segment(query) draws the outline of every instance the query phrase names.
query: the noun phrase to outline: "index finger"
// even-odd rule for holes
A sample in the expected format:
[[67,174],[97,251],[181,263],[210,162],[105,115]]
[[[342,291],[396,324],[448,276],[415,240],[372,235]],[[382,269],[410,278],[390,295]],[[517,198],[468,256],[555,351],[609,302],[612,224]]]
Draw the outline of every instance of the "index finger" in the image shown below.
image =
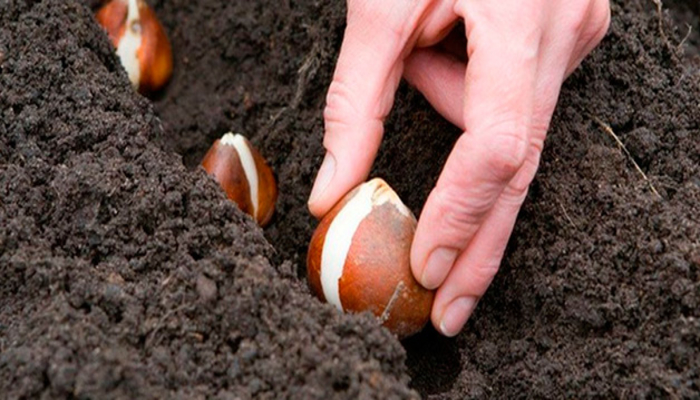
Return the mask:
[[525,162],[531,145],[530,130],[534,104],[540,36],[538,8],[506,0],[497,14],[492,4],[469,2],[469,9],[464,6],[455,8],[464,17],[468,43],[469,61],[466,72],[463,109],[465,132],[457,142],[421,214],[411,250],[411,263],[415,277],[426,287],[433,288],[440,286],[458,257],[465,249],[509,183]]
[[410,11],[410,7],[394,7],[381,3],[349,2],[348,23],[332,82],[328,91],[324,116],[325,127],[324,146],[327,152],[318,174],[308,203],[311,213],[318,217],[322,216],[344,195],[355,186],[366,179],[380,144],[383,133],[383,123],[393,104],[395,92],[401,77],[403,66],[401,55],[408,38],[401,27],[406,21],[406,16]]

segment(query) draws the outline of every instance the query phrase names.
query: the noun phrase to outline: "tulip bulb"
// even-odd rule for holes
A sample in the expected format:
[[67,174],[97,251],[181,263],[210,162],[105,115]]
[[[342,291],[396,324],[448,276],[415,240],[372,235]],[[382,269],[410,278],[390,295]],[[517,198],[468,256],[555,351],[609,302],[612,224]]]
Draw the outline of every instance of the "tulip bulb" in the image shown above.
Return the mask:
[[155,92],[162,88],[170,78],[173,64],[171,47],[163,28],[152,9],[142,0],[112,0],[107,3],[97,12],[96,19],[106,30],[110,38],[134,88],[144,94]]
[[217,139],[206,154],[202,162],[203,168],[217,180],[226,193],[229,199],[237,203],[240,209],[253,217],[259,225],[264,226],[269,222],[273,214],[278,192],[275,180],[271,169],[259,153],[255,150],[247,139],[239,134],[228,133]]
[[307,257],[307,274],[311,289],[320,298],[334,305],[340,310],[354,312],[371,311],[390,330],[402,338],[409,336],[421,330],[429,319],[434,293],[422,287],[413,277],[410,267],[410,249],[416,226],[416,218],[384,180],[376,178],[359,186],[346,195],[321,221],[312,238]]

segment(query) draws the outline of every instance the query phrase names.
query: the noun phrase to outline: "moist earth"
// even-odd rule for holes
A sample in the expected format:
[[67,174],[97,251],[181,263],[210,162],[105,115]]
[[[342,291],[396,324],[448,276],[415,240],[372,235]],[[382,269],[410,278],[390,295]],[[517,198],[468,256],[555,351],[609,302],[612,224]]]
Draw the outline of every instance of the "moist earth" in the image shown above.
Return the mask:
[[[689,2],[613,1],[611,27],[603,42],[564,84],[543,151],[539,172],[525,201],[499,273],[462,333],[448,340],[430,328],[400,343],[369,315],[342,315],[310,294],[305,281],[306,246],[316,224],[305,204],[323,153],[323,105],[343,36],[345,11],[343,2],[186,0],[151,1],[169,35],[174,49],[175,73],[167,88],[150,101],[134,92],[107,38],[91,17],[100,1],[20,0],[0,3],[0,391],[3,398],[431,398],[697,398],[700,392],[700,123],[696,41],[685,25],[697,26],[697,9]],[[371,174],[387,180],[417,216],[460,132],[437,114],[417,91],[402,83],[386,125],[386,134]],[[213,141],[229,130],[246,134],[274,168],[281,193],[271,225],[262,231],[230,201],[197,164]]]

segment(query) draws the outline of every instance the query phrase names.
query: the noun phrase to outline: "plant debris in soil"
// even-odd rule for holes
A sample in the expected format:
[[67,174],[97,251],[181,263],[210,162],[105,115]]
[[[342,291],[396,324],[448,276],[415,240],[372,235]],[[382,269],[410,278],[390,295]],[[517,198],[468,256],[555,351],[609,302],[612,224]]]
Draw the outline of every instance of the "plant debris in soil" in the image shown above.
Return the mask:
[[[683,50],[697,41],[681,42],[687,32],[685,3],[674,1],[672,14],[652,1],[614,1],[612,27],[603,42],[564,84],[537,175],[521,212],[499,274],[462,333],[453,339],[442,338],[431,328],[400,343],[369,315],[341,315],[309,294],[305,280],[306,247],[316,224],[306,210],[306,200],[322,155],[322,106],[343,35],[345,11],[342,2],[185,0],[151,1],[172,42],[175,65],[173,80],[152,102],[134,92],[107,38],[92,17],[99,0],[20,0],[0,4],[0,393],[9,398],[411,398],[618,397],[691,398],[700,395],[700,126],[698,75]],[[418,213],[460,132],[436,114],[418,92],[404,84],[400,87],[372,175],[385,178],[414,212]],[[280,185],[280,200],[270,227],[262,231],[230,201],[197,164],[212,142],[230,129],[247,135],[272,165]]]

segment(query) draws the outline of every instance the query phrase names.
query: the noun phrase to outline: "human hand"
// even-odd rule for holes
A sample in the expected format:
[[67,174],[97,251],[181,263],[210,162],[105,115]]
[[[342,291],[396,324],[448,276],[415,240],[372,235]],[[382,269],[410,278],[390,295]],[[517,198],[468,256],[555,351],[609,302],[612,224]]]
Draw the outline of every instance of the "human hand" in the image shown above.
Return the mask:
[[[456,143],[423,209],[411,249],[411,266],[416,279],[427,288],[438,288],[431,314],[432,323],[443,335],[454,336],[460,331],[496,274],[519,211],[538,166],[544,140],[563,81],[601,40],[609,27],[610,11],[608,0],[428,0],[406,1],[348,0],[347,26],[335,73],[327,95],[324,146],[327,151],[309,200],[310,211],[317,217],[324,215],[343,195],[367,178],[383,134],[383,122],[392,107],[395,92],[402,76],[415,86],[442,115],[465,131]],[[443,40],[461,18],[465,22],[467,63],[430,47]]]

